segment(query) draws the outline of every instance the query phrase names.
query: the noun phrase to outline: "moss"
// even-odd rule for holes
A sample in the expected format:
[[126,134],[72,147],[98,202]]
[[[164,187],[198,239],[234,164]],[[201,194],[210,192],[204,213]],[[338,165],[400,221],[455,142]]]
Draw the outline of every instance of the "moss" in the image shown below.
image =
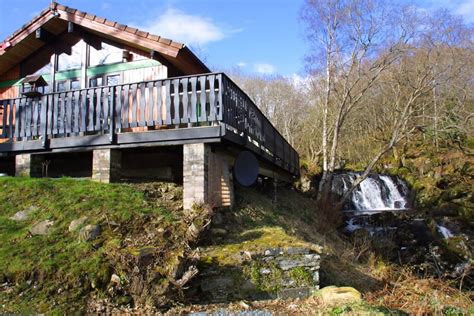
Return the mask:
[[[259,291],[274,293],[279,291],[282,285],[283,279],[283,271],[279,268],[273,263],[265,264],[258,263],[253,261],[250,266],[244,267],[243,272],[245,276],[247,276],[256,287]],[[265,274],[261,272],[265,270]]]
[[301,287],[304,286],[312,286],[313,284],[313,276],[311,272],[307,269],[302,267],[298,267],[291,270],[290,270],[289,274],[292,280],[295,281],[296,285]]
[[302,241],[290,235],[280,227],[264,227],[257,229],[250,229],[230,237],[233,242],[229,243],[211,246],[207,248],[204,256],[205,260],[210,261],[214,260],[221,265],[230,265],[240,263],[242,257],[241,253],[245,251],[254,252],[260,252],[270,248],[303,247],[314,248],[315,245]]
[[[120,261],[127,248],[122,249],[124,236],[137,236],[143,233],[144,223],[166,226],[170,224],[170,213],[153,201],[147,200],[142,192],[130,185],[120,184],[103,184],[85,180],[59,179],[0,178],[0,265],[2,269],[2,276],[12,284],[18,284],[12,293],[0,292],[0,305],[4,303],[6,312],[25,314],[36,313],[51,313],[55,311],[82,311],[85,307],[84,301],[93,293],[99,296],[105,291],[114,270],[126,269],[126,263]],[[89,224],[101,224],[102,234],[92,242],[79,242],[77,232],[68,232],[69,223],[83,216],[87,216]],[[49,234],[44,236],[30,236],[29,231],[35,223],[46,219],[53,220],[54,224]],[[18,222],[10,219],[16,212],[30,208],[35,205],[35,210],[26,221]]]

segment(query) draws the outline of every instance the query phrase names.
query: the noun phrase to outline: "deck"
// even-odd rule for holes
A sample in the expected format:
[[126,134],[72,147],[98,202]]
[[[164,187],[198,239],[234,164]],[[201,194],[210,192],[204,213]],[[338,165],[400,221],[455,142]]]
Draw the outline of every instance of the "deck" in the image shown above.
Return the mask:
[[3,120],[0,124],[0,154],[10,154],[82,150],[99,147],[114,148],[182,144],[200,142],[230,142],[253,151],[256,155],[294,175],[299,173],[299,155],[245,93],[228,77],[223,73],[207,74],[92,88],[47,94],[35,99],[25,97],[7,100],[0,100],[0,107],[4,113]]

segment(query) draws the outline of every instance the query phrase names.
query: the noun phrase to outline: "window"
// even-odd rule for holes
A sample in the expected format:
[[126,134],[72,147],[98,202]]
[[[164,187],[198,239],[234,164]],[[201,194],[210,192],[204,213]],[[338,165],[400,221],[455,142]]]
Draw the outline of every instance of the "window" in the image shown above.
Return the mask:
[[67,90],[68,90],[67,87],[67,81],[60,81],[58,82],[57,83],[56,88],[56,92],[63,92]]
[[111,75],[107,76],[107,84],[108,86],[113,85],[117,85],[121,83],[120,77],[122,76],[118,75]]
[[67,53],[63,53],[58,56],[58,63],[57,70],[59,71],[63,71],[82,68],[81,67],[83,58],[83,46],[85,43],[81,40],[73,46],[71,48],[71,53],[69,56]]
[[73,79],[75,80],[71,80],[71,90],[76,90],[81,88],[80,82],[79,79]]
[[122,62],[123,56],[122,49],[116,47],[102,42],[102,50],[97,50],[91,46],[90,51],[90,66],[96,66],[109,64]]
[[89,87],[95,87],[102,86],[103,84],[103,78],[101,77],[94,77],[96,78],[91,78],[89,81]]
[[75,79],[59,81],[56,84],[56,92],[63,92],[71,90],[76,90],[81,88],[80,81],[78,78],[73,78]]

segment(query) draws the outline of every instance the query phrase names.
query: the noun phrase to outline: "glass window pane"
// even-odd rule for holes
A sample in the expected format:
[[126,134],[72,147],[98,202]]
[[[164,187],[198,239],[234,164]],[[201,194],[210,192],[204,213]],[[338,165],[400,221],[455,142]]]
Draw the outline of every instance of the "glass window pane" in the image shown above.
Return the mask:
[[71,55],[69,55],[65,53],[60,54],[58,57],[58,71],[62,71],[81,68],[82,54],[83,48],[82,50],[83,41],[81,40],[71,48]]
[[95,78],[91,78],[89,82],[89,87],[95,87],[102,86],[103,84],[103,78],[101,77],[97,77]]
[[122,62],[123,52],[122,54],[122,49],[116,47],[102,42],[102,50],[97,50],[91,46],[90,51],[90,66],[95,66],[108,64]]
[[67,81],[59,81],[61,82],[57,82],[57,92],[62,92],[66,91],[67,88],[66,87]]
[[78,80],[72,80],[71,83],[71,90],[76,90],[81,88],[80,85],[80,81]]
[[112,76],[107,76],[107,84],[108,86],[113,85],[121,84],[120,83],[120,75],[110,75]]
[[52,65],[53,64],[49,63],[47,64],[35,72],[34,75],[40,75],[51,74],[51,71]]

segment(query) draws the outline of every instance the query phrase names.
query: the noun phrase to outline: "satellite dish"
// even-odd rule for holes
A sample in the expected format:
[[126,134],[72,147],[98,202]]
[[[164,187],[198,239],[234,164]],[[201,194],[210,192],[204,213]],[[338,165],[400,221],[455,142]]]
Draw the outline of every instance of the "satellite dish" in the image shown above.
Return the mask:
[[254,154],[248,151],[242,151],[237,157],[234,164],[234,176],[237,181],[241,185],[245,187],[249,187],[255,183],[257,179],[259,170],[259,166],[258,161]]

